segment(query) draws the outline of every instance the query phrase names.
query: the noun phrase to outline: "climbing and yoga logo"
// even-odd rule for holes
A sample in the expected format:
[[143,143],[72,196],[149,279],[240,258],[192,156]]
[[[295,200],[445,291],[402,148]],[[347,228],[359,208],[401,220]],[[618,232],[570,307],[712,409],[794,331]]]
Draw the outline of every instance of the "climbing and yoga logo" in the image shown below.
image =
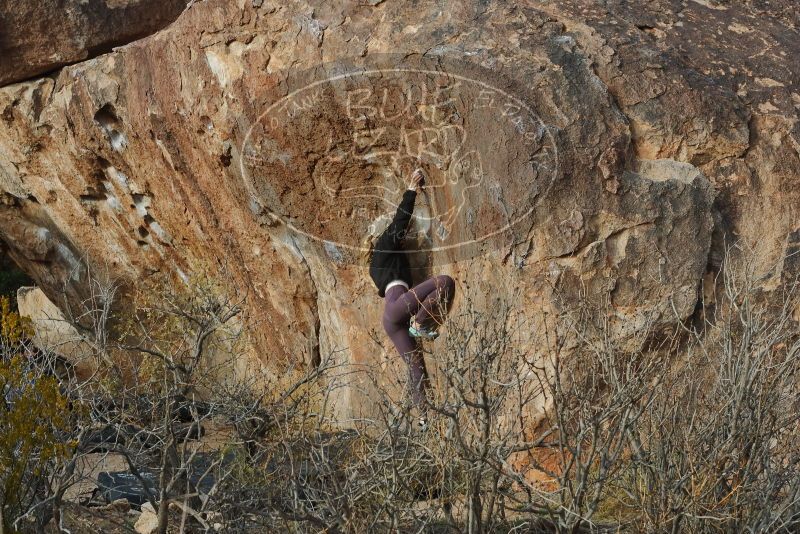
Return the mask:
[[339,62],[300,72],[272,73],[273,85],[265,91],[263,108],[248,129],[240,151],[241,172],[251,199],[251,208],[268,226],[283,225],[295,239],[303,237],[319,244],[336,263],[354,260],[365,245],[365,237],[379,235],[394,215],[414,168],[421,165],[428,177],[422,194],[417,197],[413,224],[405,239],[408,253],[429,253],[426,263],[447,262],[486,252],[487,248],[512,242],[518,226],[526,224],[558,175],[558,153],[551,130],[532,109],[530,96],[522,98],[509,81],[471,64],[440,58],[429,64],[419,59],[413,64],[394,56],[374,56],[358,64]]

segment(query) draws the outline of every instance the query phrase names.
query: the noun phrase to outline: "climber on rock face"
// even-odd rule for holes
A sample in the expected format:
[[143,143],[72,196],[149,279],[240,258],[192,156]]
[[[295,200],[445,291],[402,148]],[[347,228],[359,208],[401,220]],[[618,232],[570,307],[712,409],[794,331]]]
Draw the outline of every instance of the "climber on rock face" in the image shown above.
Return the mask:
[[375,241],[367,243],[367,250],[371,250],[370,274],[378,289],[378,294],[386,300],[382,321],[384,328],[398,351],[408,365],[412,402],[421,411],[419,425],[424,429],[426,422],[424,413],[426,401],[425,392],[428,378],[421,349],[418,344],[419,339],[435,339],[438,335],[437,329],[442,323],[452,303],[455,290],[455,281],[448,275],[433,276],[413,287],[408,252],[404,247],[404,241],[413,213],[417,190],[424,187],[425,173],[419,168],[413,172],[407,189],[391,223]]

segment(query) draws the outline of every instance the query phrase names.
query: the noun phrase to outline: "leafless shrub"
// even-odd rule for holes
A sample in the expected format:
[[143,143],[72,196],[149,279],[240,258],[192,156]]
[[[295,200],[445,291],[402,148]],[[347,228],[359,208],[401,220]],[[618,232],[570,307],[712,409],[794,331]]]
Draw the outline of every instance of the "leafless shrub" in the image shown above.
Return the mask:
[[791,313],[800,302],[796,280],[768,293],[761,290],[753,273],[751,260],[735,265],[728,255],[716,284],[721,290],[712,313],[706,315],[701,328],[687,328],[688,341],[672,357],[671,366],[635,433],[630,433],[631,475],[624,499],[629,507],[637,511],[636,530],[679,532],[791,532],[800,525],[800,437],[798,425],[800,390],[800,331]]
[[67,321],[80,332],[84,347],[91,347],[91,375],[62,380],[62,385],[71,403],[70,413],[75,418],[73,432],[63,438],[73,444],[70,455],[52,474],[47,496],[29,513],[55,517],[59,525],[65,493],[86,480],[99,453],[123,458],[131,474],[138,480],[147,499],[159,513],[159,533],[168,531],[170,505],[181,510],[181,523],[206,524],[197,511],[202,505],[197,488],[197,463],[199,447],[186,444],[201,437],[205,426],[216,414],[215,406],[205,399],[205,394],[228,370],[241,347],[242,329],[240,319],[244,297],[230,298],[231,293],[219,282],[204,276],[194,278],[184,285],[167,281],[159,287],[126,292],[127,307],[120,307],[118,284],[91,271],[88,277],[88,298],[65,309]]
[[536,372],[547,398],[544,404],[545,426],[552,437],[545,443],[549,450],[533,456],[530,463],[547,476],[545,500],[546,513],[557,532],[577,532],[582,528],[601,529],[595,518],[608,493],[626,474],[625,465],[629,457],[628,436],[637,429],[659,383],[665,356],[657,350],[672,341],[667,337],[658,347],[652,343],[653,323],[647,320],[636,329],[630,329],[626,338],[620,338],[617,322],[621,320],[608,303],[586,299],[562,310],[547,333],[547,352]]
[[[74,455],[52,471],[49,494],[39,508],[58,512],[65,490],[76,483],[89,438],[101,423],[120,435],[107,449],[125,458],[131,472],[145,481],[147,468],[159,474],[157,489],[146,495],[159,512],[161,533],[171,526],[181,531],[277,532],[549,532],[629,531],[654,532],[791,532],[800,523],[798,325],[792,314],[799,302],[795,284],[786,284],[766,294],[751,273],[726,262],[717,285],[722,290],[699,324],[690,321],[656,329],[654,319],[640,319],[633,330],[619,328],[626,319],[613,305],[581,295],[558,302],[558,311],[545,316],[525,314],[517,290],[469,291],[462,294],[437,341],[425,345],[431,384],[428,401],[429,428],[422,433],[416,426],[417,413],[377,369],[365,370],[373,380],[371,415],[343,429],[331,411],[331,393],[350,379],[331,353],[312,368],[286,367],[276,373],[231,373],[232,362],[241,356],[248,327],[243,297],[232,299],[219,283],[204,278],[179,290],[169,288],[154,298],[133,301],[127,319],[116,317],[108,300],[118,296],[115,286],[99,282],[91,300],[70,313],[96,351],[96,369],[90,378],[68,383],[77,418]],[[200,492],[194,467],[201,448],[184,443],[201,424],[224,426],[227,433],[203,468],[215,482]]]

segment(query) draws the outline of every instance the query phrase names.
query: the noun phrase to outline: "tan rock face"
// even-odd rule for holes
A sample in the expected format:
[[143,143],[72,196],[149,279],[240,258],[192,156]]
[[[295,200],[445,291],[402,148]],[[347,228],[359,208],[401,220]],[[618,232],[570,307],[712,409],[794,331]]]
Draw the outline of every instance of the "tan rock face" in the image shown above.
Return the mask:
[[42,350],[56,353],[65,358],[74,366],[77,373],[80,377],[89,376],[94,367],[92,357],[93,353],[91,347],[84,342],[75,328],[69,323],[60,309],[48,299],[46,295],[38,288],[30,287],[21,287],[17,293],[17,303],[20,315],[27,317],[31,320],[35,333],[33,340],[34,345]]
[[[82,297],[86,282],[79,265],[88,261],[131,283],[144,283],[158,271],[184,280],[196,270],[226,268],[249,298],[249,314],[258,324],[250,362],[268,367],[283,360],[312,364],[329,351],[351,366],[378,366],[395,355],[380,327],[381,301],[358,258],[362,241],[390,215],[403,187],[402,178],[419,158],[431,173],[431,193],[419,201],[415,225],[417,277],[440,272],[454,276],[460,292],[498,293],[517,286],[527,298],[521,309],[531,314],[554,309],[583,293],[611,301],[625,337],[652,320],[664,326],[694,313],[701,279],[714,265],[725,239],[740,238],[760,250],[765,273],[789,244],[798,227],[798,153],[796,40],[786,21],[755,16],[748,6],[717,8],[690,2],[679,11],[665,0],[637,23],[587,0],[509,7],[502,3],[460,3],[444,8],[435,2],[335,3],[208,0],[193,6],[166,30],[101,57],[62,69],[60,75],[0,89],[0,234],[15,258],[56,302]],[[758,35],[772,40],[764,60],[780,65],[770,76],[734,55],[755,49]],[[344,415],[368,408],[369,384],[343,389],[338,401]],[[755,40],[742,51],[738,39],[728,40],[728,26],[753,28]],[[705,35],[702,50],[672,46]],[[795,266],[772,272],[780,280]]]
[[0,85],[20,81],[110,50],[114,46],[124,44],[152,33],[162,28],[174,20],[186,6],[186,0],[92,0],[78,1],[38,0],[33,2],[12,0],[1,0],[0,5]]

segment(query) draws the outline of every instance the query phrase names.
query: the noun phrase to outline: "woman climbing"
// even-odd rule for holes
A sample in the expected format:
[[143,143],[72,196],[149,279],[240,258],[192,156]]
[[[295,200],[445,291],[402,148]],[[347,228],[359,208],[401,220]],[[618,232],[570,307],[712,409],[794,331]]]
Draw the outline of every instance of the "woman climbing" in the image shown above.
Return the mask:
[[391,223],[379,237],[372,248],[372,256],[370,262],[370,275],[378,289],[378,294],[386,300],[382,320],[383,326],[399,353],[409,367],[409,383],[412,401],[420,412],[419,426],[424,430],[426,426],[425,405],[427,401],[425,394],[428,378],[421,349],[418,344],[419,338],[434,339],[438,336],[437,328],[441,325],[454,297],[455,281],[447,275],[434,276],[413,287],[408,252],[404,248],[404,241],[412,216],[418,188],[424,187],[425,173],[419,168],[412,173],[409,185]]

